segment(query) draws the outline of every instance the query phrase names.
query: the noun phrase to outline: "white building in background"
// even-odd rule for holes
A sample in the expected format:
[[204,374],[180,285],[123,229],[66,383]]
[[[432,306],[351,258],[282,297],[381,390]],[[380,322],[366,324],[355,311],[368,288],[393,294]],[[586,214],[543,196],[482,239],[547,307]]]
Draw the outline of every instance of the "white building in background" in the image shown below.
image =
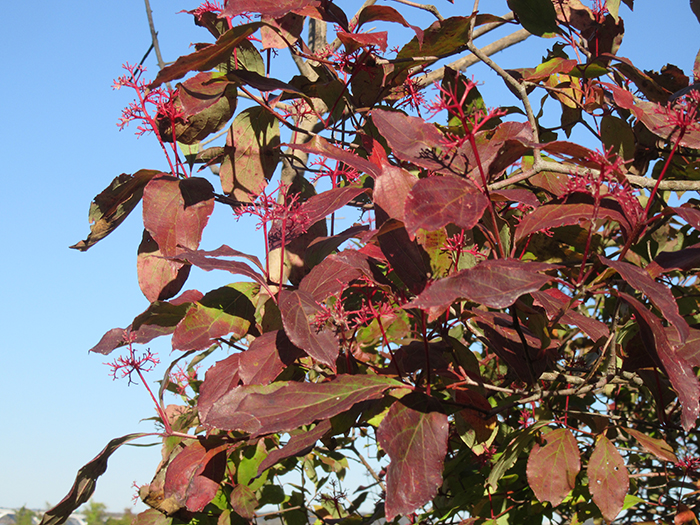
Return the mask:
[[[16,521],[15,516],[20,509],[16,509],[0,508],[0,525],[15,525]],[[87,525],[85,518],[82,514],[74,514],[66,521],[66,525]],[[43,512],[32,509],[26,509],[32,511],[35,515],[32,520],[35,525],[40,523]]]

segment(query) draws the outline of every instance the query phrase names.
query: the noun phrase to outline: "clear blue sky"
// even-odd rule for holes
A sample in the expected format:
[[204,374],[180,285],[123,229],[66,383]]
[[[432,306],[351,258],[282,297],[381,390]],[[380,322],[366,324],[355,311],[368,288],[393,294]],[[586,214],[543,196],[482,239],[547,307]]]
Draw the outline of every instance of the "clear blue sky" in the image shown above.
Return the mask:
[[[116,232],[84,254],[67,248],[88,234],[87,213],[90,200],[121,172],[132,173],[141,168],[167,169],[154,138],[136,139],[130,130],[118,132],[115,122],[132,95],[125,90],[114,92],[110,87],[123,62],[138,62],[151,43],[142,0],[123,0],[116,2],[42,2],[38,4],[15,4],[0,21],[4,63],[0,93],[4,118],[2,133],[6,160],[0,202],[0,216],[5,256],[0,261],[0,274],[4,299],[0,307],[0,363],[2,391],[0,446],[0,507],[44,508],[46,503],[55,504],[68,492],[78,469],[95,456],[110,439],[132,432],[152,431],[152,408],[143,388],[110,379],[105,357],[86,353],[109,328],[124,327],[148,305],[136,282],[135,257],[142,230],[139,207]],[[700,43],[700,26],[684,0],[636,0],[635,12],[620,8],[628,31],[619,55],[630,57],[639,68],[657,70],[670,61],[689,74]],[[124,447],[112,457],[107,474],[100,479],[95,498],[117,512],[132,504],[132,482],[149,483],[159,460],[159,448]],[[206,31],[193,25],[191,17],[176,11],[195,8],[199,2],[151,0],[165,60],[190,52],[189,43],[211,40]],[[224,209],[216,211],[201,247],[211,250],[226,242],[240,249],[256,250],[256,243],[239,243],[256,233],[236,224]],[[508,68],[538,65],[544,49],[552,43],[533,38],[496,58]],[[482,90],[489,105],[514,103],[497,78],[477,66],[468,72],[486,83]],[[195,270],[187,286],[207,290],[229,282],[229,275],[207,275]],[[467,14],[472,2],[458,0],[453,7],[444,0],[433,1],[446,14]],[[149,345],[167,363],[170,359],[168,340]],[[482,1],[483,9],[505,14],[505,1]],[[423,13],[412,22],[424,27],[432,21]],[[147,62],[151,78],[158,70],[153,56]],[[162,371],[149,375],[154,382],[161,377]],[[341,5],[362,5],[359,1]]]

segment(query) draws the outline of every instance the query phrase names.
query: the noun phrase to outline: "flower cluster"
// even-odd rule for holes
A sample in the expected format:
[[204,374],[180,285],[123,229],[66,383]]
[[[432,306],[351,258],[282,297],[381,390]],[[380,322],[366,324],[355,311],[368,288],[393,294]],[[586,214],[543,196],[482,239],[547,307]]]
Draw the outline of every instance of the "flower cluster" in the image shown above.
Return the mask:
[[144,372],[152,371],[157,364],[159,364],[159,359],[148,348],[140,357],[136,354],[131,343],[129,345],[129,353],[125,356],[120,356],[110,363],[105,363],[111,368],[110,375],[115,379],[128,377],[128,384],[136,384],[136,381],[132,378],[132,374],[136,373],[139,375]]

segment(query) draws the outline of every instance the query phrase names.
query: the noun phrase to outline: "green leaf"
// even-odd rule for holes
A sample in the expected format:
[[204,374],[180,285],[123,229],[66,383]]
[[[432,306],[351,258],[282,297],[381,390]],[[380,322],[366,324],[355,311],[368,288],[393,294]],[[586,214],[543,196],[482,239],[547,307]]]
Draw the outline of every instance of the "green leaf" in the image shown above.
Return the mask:
[[500,454],[494,464],[490,472],[486,483],[491,491],[496,491],[500,480],[507,470],[511,468],[522,454],[523,454],[534,438],[538,430],[553,422],[544,420],[537,422],[526,429],[518,430],[510,434],[511,438],[509,442]]
[[332,380],[320,383],[279,382],[268,385],[252,385],[233,388],[216,401],[201,422],[207,429],[238,430],[250,433],[254,436],[270,433],[290,431],[318,420],[324,420],[346,411],[358,402],[379,398],[387,388],[401,387],[402,383],[387,377],[370,375],[362,376],[341,375]]
[[531,33],[538,36],[542,36],[549,33],[558,33],[559,29],[557,25],[557,15],[552,0],[508,0],[508,4],[510,8],[515,14],[523,27]]

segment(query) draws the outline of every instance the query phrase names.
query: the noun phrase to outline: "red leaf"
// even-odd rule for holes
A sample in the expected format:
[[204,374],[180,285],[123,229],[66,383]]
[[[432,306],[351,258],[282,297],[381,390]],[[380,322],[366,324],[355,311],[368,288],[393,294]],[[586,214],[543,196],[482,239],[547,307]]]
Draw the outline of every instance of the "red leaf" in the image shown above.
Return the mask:
[[530,454],[527,465],[527,477],[531,488],[540,502],[549,501],[554,508],[559,505],[575,486],[577,475],[581,467],[579,452],[576,440],[568,429],[556,429],[544,435],[547,443],[544,447],[534,446]]
[[150,233],[144,229],[142,240],[138,248],[137,263],[137,276],[140,289],[149,302],[163,301],[176,295],[183,287],[189,275],[191,266],[182,262],[165,258]]
[[342,31],[339,31],[336,35],[345,47],[348,53],[352,53],[358,49],[373,46],[378,47],[382,52],[386,52],[388,33],[385,31],[369,33],[350,33]]
[[332,380],[321,383],[277,382],[267,385],[240,386],[233,389],[217,400],[200,422],[208,429],[237,430],[250,433],[254,437],[270,433],[287,432],[316,421],[327,419],[344,412],[359,402],[381,397],[385,389],[403,386],[399,382],[387,377],[367,375],[341,375]]
[[673,324],[677,331],[681,342],[684,342],[690,333],[690,329],[686,321],[679,313],[678,305],[674,297],[669,288],[655,281],[646,270],[622,261],[614,261],[601,256],[600,259],[604,264],[612,268],[619,273],[622,278],[632,287],[646,295],[649,299],[663,314],[666,319]]
[[315,316],[323,310],[309,293],[298,290],[296,291],[281,291],[279,306],[285,331],[291,342],[303,350],[312,358],[328,366],[335,372],[337,359],[339,352],[339,344],[333,333],[327,329],[317,330],[315,324]]
[[225,470],[226,460],[224,449],[225,445],[208,450],[198,441],[194,441],[186,446],[172,461],[167,468],[163,489],[164,493],[164,499],[173,498],[178,505],[187,507],[191,512],[200,512],[213,499],[217,492]]
[[700,385],[691,365],[680,353],[673,348],[665,334],[664,328],[660,320],[637,300],[627,294],[619,292],[620,297],[628,303],[634,313],[639,326],[641,337],[647,353],[661,363],[682,405],[681,421],[683,428],[687,431],[694,427],[700,410]]
[[463,270],[453,275],[435,282],[403,308],[444,308],[460,297],[493,308],[501,309],[510,306],[522,295],[538,290],[544,285],[555,278],[538,272],[556,269],[558,266],[544,263],[524,262],[514,259],[485,260],[472,268]]
[[267,469],[285,459],[291,457],[301,455],[311,447],[327,432],[332,428],[331,421],[327,419],[322,421],[311,430],[292,435],[286,445],[279,449],[271,451],[258,467],[258,475],[262,474]]
[[645,451],[652,454],[660,460],[670,462],[675,464],[679,461],[673,451],[673,449],[667,442],[662,439],[653,438],[645,434],[634,429],[624,428],[623,430],[636,439]]
[[348,151],[333,145],[319,135],[315,135],[309,142],[302,144],[284,144],[290,147],[304,152],[322,156],[339,161],[361,172],[366,173],[375,178],[380,175],[380,168],[371,162]]
[[205,179],[192,177],[183,181],[169,175],[152,179],[144,189],[143,204],[143,212],[144,226],[155,240],[163,256],[172,256],[181,251],[180,246],[193,250],[197,249],[203,231],[214,208],[213,186]]
[[200,388],[200,394],[197,401],[197,407],[200,421],[205,420],[214,403],[224,395],[238,386],[241,382],[239,371],[239,365],[241,354],[232,354],[232,355],[218,362],[208,369],[205,376],[205,379]]
[[[377,236],[382,253],[390,263],[393,269],[401,280],[412,293],[417,294],[423,290],[428,282],[429,265],[425,262],[429,257],[415,240],[411,240],[406,230],[401,223],[391,219],[384,222]],[[381,222],[379,215],[377,222]]]
[[443,481],[442,475],[445,456],[447,452],[447,441],[449,430],[448,417],[440,412],[420,412],[406,406],[400,402],[394,402],[377,430],[377,440],[392,460],[387,469],[387,490],[385,506],[386,519],[390,522],[398,515],[409,515],[433,499]]
[[263,24],[259,22],[254,22],[233,27],[218,38],[215,44],[205,46],[191,54],[179,57],[174,63],[161,69],[155,79],[148,87],[153,89],[166,82],[182,78],[190,71],[208,71],[214,69],[217,65],[228,62],[235,47],[248,37],[257,31]]
[[605,519],[609,522],[613,521],[621,511],[629,488],[629,477],[624,461],[615,447],[605,436],[601,435],[597,440],[596,446],[590,458],[587,470],[589,481],[589,488],[593,501],[597,505]]
[[241,352],[237,372],[243,383],[247,385],[256,384],[266,385],[270,383],[290,364],[298,357],[302,356],[303,352],[291,343],[284,332],[275,330],[264,334],[253,341],[245,352]]
[[[435,151],[440,146],[444,136],[433,124],[426,122],[421,118],[408,116],[401,112],[376,109],[372,109],[372,121],[389,145],[394,155],[398,158],[424,168],[436,171],[445,170],[445,163],[438,161]],[[452,161],[458,163],[451,167],[457,172],[462,172],[466,166],[461,158],[457,157]]]
[[466,179],[450,175],[438,177],[431,177],[419,180],[412,188],[405,203],[405,217],[406,229],[411,236],[415,235],[419,228],[431,231],[437,230],[451,223],[466,230],[472,229],[481,218],[489,203],[488,199],[476,186]]
[[220,16],[224,16],[231,17],[246,13],[258,13],[276,18],[281,17],[292,11],[302,9],[317,2],[313,0],[228,0]]
[[301,206],[299,212],[306,220],[310,225],[328,216],[344,206],[367,190],[365,188],[354,186],[345,186],[343,187],[335,188],[313,196],[306,200]]
[[545,309],[547,317],[550,321],[556,319],[561,323],[577,326],[584,332],[594,341],[609,336],[609,329],[605,324],[597,320],[581,314],[571,309],[569,303],[571,298],[554,288],[551,288],[541,291],[532,292],[533,302],[535,306],[541,306]]
[[87,238],[70,247],[81,251],[85,251],[116,229],[131,212],[142,198],[144,188],[149,181],[160,172],[153,170],[140,170],[133,175],[123,174],[115,178],[110,185],[93,199],[89,211],[90,232]]
[[416,34],[419,43],[422,47],[423,31],[419,27],[408,24],[408,23],[399,12],[388,6],[370,5],[363,8],[359,15],[357,23],[358,28],[366,23],[379,20],[398,23],[413,30]]
[[[579,194],[573,194],[566,203],[554,203],[541,206],[524,217],[517,228],[514,241],[517,242],[533,233],[550,228],[579,224],[594,217],[595,207],[590,196]],[[603,198],[598,211],[598,216],[618,223],[627,237],[632,228],[618,203],[611,199]]]
[[373,192],[373,202],[383,209],[389,217],[402,221],[404,221],[404,212],[406,199],[411,189],[418,181],[417,177],[406,170],[397,166],[391,164],[384,157],[380,160],[382,167],[381,175],[376,179]]
[[340,293],[348,283],[364,275],[371,276],[371,271],[365,255],[355,250],[345,250],[340,253],[328,256],[319,264],[312,269],[310,273],[303,278],[299,286],[300,291],[310,294],[316,301],[321,302],[330,296]]
[[209,292],[198,302],[193,305],[175,329],[172,339],[173,349],[186,351],[203,349],[209,347],[218,338],[230,334],[236,339],[240,339],[246,335],[251,325],[255,325],[255,308],[249,297],[257,287],[251,283],[239,283],[226,286]]
[[677,214],[682,218],[695,229],[700,231],[700,210],[697,209],[688,205],[684,205],[680,207],[672,208],[670,209]]

